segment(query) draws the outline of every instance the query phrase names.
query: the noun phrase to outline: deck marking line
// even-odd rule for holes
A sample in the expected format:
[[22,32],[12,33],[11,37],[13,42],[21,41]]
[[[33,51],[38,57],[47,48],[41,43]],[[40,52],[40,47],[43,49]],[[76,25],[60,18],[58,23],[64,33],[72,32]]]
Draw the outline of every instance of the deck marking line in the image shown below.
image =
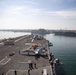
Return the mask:
[[[14,72],[15,71],[14,68],[13,70],[9,70],[5,75],[7,75],[12,71]],[[16,70],[16,71],[20,71],[23,72],[28,70]]]
[[[25,38],[25,36],[16,40],[14,41],[17,42]],[[27,35],[26,37],[28,37]]]
[[[4,65],[8,63],[11,59],[12,58],[8,58],[6,57],[0,61],[0,65]],[[8,60],[3,63],[4,59],[5,61],[6,59]]]

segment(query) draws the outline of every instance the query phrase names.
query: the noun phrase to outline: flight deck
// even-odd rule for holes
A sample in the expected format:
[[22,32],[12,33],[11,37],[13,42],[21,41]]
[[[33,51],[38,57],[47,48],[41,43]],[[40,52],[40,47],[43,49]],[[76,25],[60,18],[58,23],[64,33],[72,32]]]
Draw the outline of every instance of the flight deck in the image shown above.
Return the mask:
[[[36,39],[32,38],[35,36],[31,35],[26,35],[24,36],[15,38],[14,41],[14,45],[7,45],[1,44],[4,42],[1,42],[0,47],[0,75],[54,75],[53,72],[52,66],[51,65],[49,61],[50,57],[49,49],[47,40],[44,38]],[[41,53],[37,54],[35,53],[39,53],[35,51],[32,53],[28,51],[29,52],[24,51],[26,52],[21,52],[21,50],[31,50],[34,45],[38,46],[37,48],[41,48],[40,47],[42,44],[45,48],[46,52]],[[32,65],[30,64],[31,62],[32,64]],[[36,51],[36,47],[35,49]]]

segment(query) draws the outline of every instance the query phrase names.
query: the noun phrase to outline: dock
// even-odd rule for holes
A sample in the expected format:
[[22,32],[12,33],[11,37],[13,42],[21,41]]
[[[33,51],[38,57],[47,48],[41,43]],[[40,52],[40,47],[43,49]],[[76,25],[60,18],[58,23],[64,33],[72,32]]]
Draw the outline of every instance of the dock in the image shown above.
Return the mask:
[[[0,75],[54,75],[56,74],[53,74],[53,70],[52,66],[49,61],[51,57],[50,56],[48,44],[47,40],[45,38],[38,40],[33,39],[33,35],[26,35],[24,36],[15,38],[14,43],[16,44],[12,45],[6,45],[2,44],[2,43],[1,41],[0,48]],[[44,45],[46,50],[47,50],[46,53],[44,53],[38,56],[38,58],[35,57],[37,56],[33,53],[31,54],[30,52],[29,56],[27,53],[22,54],[21,52],[20,54],[20,51],[26,49],[24,50],[28,49],[33,45],[35,44],[39,45],[37,46]],[[29,63],[27,62],[31,61],[33,64],[33,69],[31,70],[29,70]],[[47,53],[47,57],[46,55]],[[34,64],[35,62],[35,66]]]

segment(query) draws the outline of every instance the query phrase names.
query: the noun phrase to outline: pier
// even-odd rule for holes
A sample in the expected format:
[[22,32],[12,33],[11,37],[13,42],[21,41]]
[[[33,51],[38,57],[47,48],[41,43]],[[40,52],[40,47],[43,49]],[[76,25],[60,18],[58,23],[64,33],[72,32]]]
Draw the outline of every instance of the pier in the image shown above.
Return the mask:
[[[54,70],[53,72],[54,68],[53,70],[54,65],[52,66],[50,62],[51,62],[50,58],[51,58],[49,51],[48,43],[46,39],[44,38],[37,40],[38,39],[33,39],[34,36],[32,35],[26,35],[24,36],[15,38],[14,41],[14,45],[4,45],[3,42],[0,42],[1,43],[0,46],[0,75],[51,75],[55,75],[55,73],[53,74]],[[40,45],[44,45],[45,47],[46,52],[44,53],[39,54],[41,55],[36,55],[33,53],[28,53],[30,54],[26,53],[22,53],[19,51],[23,50],[30,49],[32,45],[35,45],[33,44],[40,46]],[[28,68],[31,66],[29,66],[29,62],[33,63],[32,64],[32,69]],[[36,57],[37,56],[39,57]]]

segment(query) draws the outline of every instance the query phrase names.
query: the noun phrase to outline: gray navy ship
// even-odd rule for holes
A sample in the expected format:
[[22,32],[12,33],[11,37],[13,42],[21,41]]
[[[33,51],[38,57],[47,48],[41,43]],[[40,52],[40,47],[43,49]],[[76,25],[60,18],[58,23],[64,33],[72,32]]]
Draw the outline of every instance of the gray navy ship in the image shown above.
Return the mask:
[[59,32],[55,32],[55,35],[67,36],[76,36],[76,32],[68,31],[57,31]]

